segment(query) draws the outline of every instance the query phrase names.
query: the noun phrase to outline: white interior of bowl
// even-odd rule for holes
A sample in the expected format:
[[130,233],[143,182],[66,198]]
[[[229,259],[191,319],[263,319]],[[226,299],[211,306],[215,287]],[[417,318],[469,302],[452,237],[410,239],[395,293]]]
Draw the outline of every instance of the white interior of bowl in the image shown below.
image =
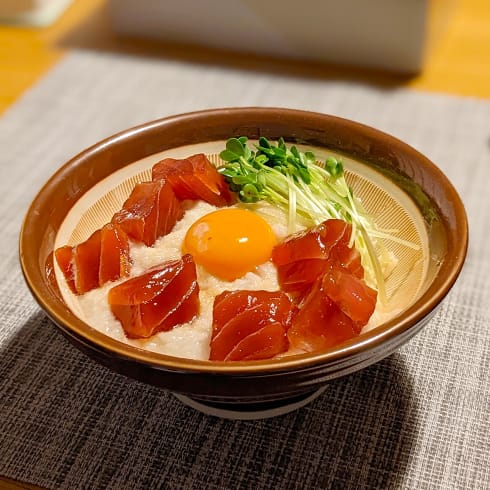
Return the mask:
[[[410,242],[414,246],[407,246],[399,241],[383,240],[385,247],[397,257],[398,262],[386,280],[387,303],[378,307],[370,322],[364,329],[371,329],[395,317],[413,304],[426,287],[430,256],[430,243],[425,221],[419,209],[408,195],[394,182],[370,166],[322,148],[298,146],[301,150],[312,150],[320,161],[330,156],[339,156],[344,164],[346,179],[368,213],[372,215],[375,222],[380,228],[389,230],[400,239]],[[184,158],[197,153],[205,153],[213,163],[220,165],[219,152],[224,148],[226,141],[211,142],[185,146],[152,155],[124,167],[98,183],[79,199],[69,212],[59,229],[55,242],[55,249],[64,245],[74,245],[87,239],[94,231],[110,221],[115,212],[119,210],[136,183],[151,180],[151,167],[162,158]],[[55,265],[56,276],[64,300],[73,312],[86,322],[79,298],[68,289],[60,269]],[[90,325],[98,330],[98,325],[92,323]]]

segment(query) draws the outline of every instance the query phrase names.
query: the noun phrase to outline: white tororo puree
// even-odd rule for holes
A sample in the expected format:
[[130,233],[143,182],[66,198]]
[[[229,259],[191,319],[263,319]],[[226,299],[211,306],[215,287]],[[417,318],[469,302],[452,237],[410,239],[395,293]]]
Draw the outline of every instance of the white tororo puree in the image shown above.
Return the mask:
[[[117,340],[148,350],[173,356],[205,360],[209,359],[209,349],[212,327],[212,313],[214,297],[225,290],[237,290],[241,289],[274,291],[279,289],[275,266],[268,262],[261,265],[255,270],[232,282],[221,280],[207,273],[201,266],[197,266],[197,278],[199,286],[200,314],[190,322],[179,326],[167,332],[160,332],[148,339],[128,339],[125,335],[120,323],[113,315],[108,304],[107,296],[109,289],[128,278],[111,283],[78,297],[78,301],[84,321],[99,331]],[[198,201],[191,206],[169,234],[157,240],[152,247],[132,243],[130,250],[132,265],[130,277],[140,275],[146,270],[168,260],[179,259],[182,255],[181,247],[186,233],[190,226],[201,217],[218,209],[207,203]],[[267,220],[279,240],[287,234],[284,214],[276,208],[265,203],[255,206],[255,211]]]

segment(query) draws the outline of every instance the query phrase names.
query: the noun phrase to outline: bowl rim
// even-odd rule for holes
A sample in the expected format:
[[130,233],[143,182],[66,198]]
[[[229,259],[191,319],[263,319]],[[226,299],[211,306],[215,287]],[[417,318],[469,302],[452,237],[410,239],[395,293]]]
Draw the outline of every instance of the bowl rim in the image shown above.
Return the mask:
[[[440,169],[426,157],[411,146],[395,137],[365,124],[333,115],[303,110],[272,107],[230,107],[196,111],[164,117],[126,129],[105,138],[77,154],[56,170],[43,185],[29,205],[21,227],[19,241],[19,260],[26,283],[35,299],[52,321],[66,333],[94,349],[119,358],[136,362],[161,370],[216,374],[253,375],[311,368],[320,364],[331,364],[340,363],[352,356],[356,357],[366,355],[401,334],[406,334],[433,311],[448,293],[456,281],[463,267],[468,247],[468,222],[464,206],[454,186]],[[258,116],[262,115],[283,120],[326,120],[356,134],[360,132],[370,139],[388,141],[390,145],[419,162],[435,176],[451,200],[458,237],[454,244],[455,252],[449,261],[443,261],[444,274],[437,289],[429,287],[399,318],[395,318],[338,346],[319,353],[303,354],[277,359],[229,363],[213,361],[204,361],[175,357],[149,351],[120,342],[98,331],[75,316],[62,302],[44,294],[46,278],[42,276],[39,258],[29,253],[29,241],[32,237],[40,207],[47,202],[52,192],[62,185],[66,178],[76,167],[86,165],[92,156],[131,138],[140,137],[155,130],[162,131],[175,124],[204,121],[208,119],[240,116],[245,119],[251,115]]]

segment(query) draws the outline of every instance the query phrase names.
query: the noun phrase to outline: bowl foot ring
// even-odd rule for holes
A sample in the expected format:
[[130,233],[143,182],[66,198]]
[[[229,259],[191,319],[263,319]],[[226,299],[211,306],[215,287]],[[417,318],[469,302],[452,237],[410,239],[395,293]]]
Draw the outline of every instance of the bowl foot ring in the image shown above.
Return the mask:
[[237,420],[255,420],[268,418],[283,415],[289,413],[305,406],[321,395],[325,391],[326,387],[322,387],[314,391],[293,397],[275,401],[244,404],[236,404],[197,400],[178,393],[173,393],[174,396],[184,404],[207,415],[223,418]]

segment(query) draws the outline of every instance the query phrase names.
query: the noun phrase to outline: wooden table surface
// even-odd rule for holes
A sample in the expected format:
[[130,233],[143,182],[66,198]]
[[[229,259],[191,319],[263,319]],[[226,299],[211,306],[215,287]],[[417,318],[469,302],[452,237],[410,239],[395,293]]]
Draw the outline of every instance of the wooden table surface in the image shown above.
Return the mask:
[[[326,78],[332,77],[367,81],[387,85],[399,85],[419,90],[490,99],[490,0],[432,0],[430,21],[432,36],[430,40],[424,68],[420,74],[409,76],[356,68],[350,68],[320,64],[276,60],[249,56],[233,57],[230,53],[165,44],[165,56],[262,69]],[[110,18],[105,0],[76,0],[53,25],[42,28],[0,25],[0,115],[10,106],[71,49],[80,48],[148,55],[162,57],[162,43],[142,40],[121,39],[111,31]],[[34,489],[38,487],[0,477],[0,488],[11,489]]]

